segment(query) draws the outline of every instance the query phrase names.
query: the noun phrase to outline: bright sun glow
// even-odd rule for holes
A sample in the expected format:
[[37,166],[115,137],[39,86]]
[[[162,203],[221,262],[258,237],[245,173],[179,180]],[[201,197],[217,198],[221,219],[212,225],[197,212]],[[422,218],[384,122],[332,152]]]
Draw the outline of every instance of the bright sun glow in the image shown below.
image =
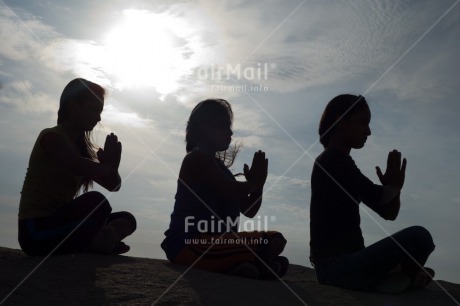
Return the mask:
[[124,14],[124,21],[111,30],[106,37],[105,52],[106,70],[117,79],[116,87],[132,87],[145,86],[154,87],[159,93],[164,94],[172,92],[178,88],[178,81],[187,71],[188,66],[180,51],[173,45],[173,39],[178,37],[174,30],[177,26],[176,21],[171,16],[136,10],[126,10]]

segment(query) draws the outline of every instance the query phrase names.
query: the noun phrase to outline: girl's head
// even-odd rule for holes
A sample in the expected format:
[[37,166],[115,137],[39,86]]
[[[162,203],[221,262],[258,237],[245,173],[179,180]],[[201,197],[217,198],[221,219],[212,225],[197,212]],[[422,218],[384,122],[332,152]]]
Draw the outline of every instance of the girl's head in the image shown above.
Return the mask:
[[323,113],[319,126],[320,141],[326,149],[329,145],[332,137],[339,137],[342,143],[351,148],[359,149],[363,147],[368,136],[371,134],[369,126],[371,116],[369,107],[364,97],[348,94],[344,94],[335,97],[328,103]]
[[227,151],[231,143],[233,116],[233,112],[231,106],[226,100],[220,99],[209,99],[199,102],[192,111],[187,124],[186,131],[186,151],[189,152],[199,146],[205,147],[216,152],[216,156],[229,167],[233,162],[239,147],[235,145],[228,153]]
[[[80,156],[93,160],[97,160],[96,151],[97,147],[92,141],[91,132],[96,124],[101,120],[100,115],[102,111],[104,102],[105,90],[99,85],[81,78],[77,78],[68,83],[64,89],[61,95],[57,121],[58,125],[71,121],[73,126],[77,128],[80,132],[77,139],[77,145],[79,149]],[[86,177],[82,182],[81,186],[85,193],[92,185],[92,180]]]
[[99,85],[81,78],[77,78],[68,83],[61,94],[57,123],[60,124],[64,123],[66,120],[70,120],[84,131],[91,131],[100,120],[100,114],[102,111],[104,103],[105,90]]

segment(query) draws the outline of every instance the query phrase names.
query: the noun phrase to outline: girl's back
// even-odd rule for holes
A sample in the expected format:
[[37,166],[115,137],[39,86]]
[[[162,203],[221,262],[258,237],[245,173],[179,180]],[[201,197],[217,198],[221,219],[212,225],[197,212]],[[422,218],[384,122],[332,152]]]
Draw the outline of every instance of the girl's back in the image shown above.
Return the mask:
[[43,150],[42,143],[43,136],[49,133],[53,133],[61,137],[70,148],[74,146],[60,125],[56,127],[45,129],[39,135],[36,141],[29,159],[29,163],[21,194],[19,213],[19,220],[23,219],[41,217],[45,217],[58,209],[62,203],[66,203],[72,200],[77,192],[82,181],[82,177],[74,175],[73,172],[59,164],[56,160],[52,158]]

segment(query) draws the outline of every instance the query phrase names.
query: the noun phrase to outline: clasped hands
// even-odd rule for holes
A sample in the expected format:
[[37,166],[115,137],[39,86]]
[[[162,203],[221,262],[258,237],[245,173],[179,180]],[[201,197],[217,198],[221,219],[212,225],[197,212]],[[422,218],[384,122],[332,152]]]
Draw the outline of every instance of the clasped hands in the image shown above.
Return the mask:
[[407,162],[405,158],[401,161],[401,153],[396,150],[392,150],[394,151],[389,152],[387,160],[387,166],[385,174],[382,173],[380,167],[376,166],[376,171],[382,185],[386,186],[390,186],[398,190],[401,190],[404,184],[405,178],[405,174],[406,166]]
[[119,142],[117,137],[114,133],[110,133],[112,134],[107,135],[106,140],[104,145],[104,149],[100,148],[97,152],[97,156],[100,163],[107,165],[111,167],[116,171],[117,171],[121,160],[121,156],[122,148],[121,142]]
[[252,163],[250,169],[247,164],[244,164],[243,171],[245,177],[247,181],[254,183],[258,188],[262,188],[265,183],[268,173],[268,160],[265,156],[265,152],[259,151],[254,153]]

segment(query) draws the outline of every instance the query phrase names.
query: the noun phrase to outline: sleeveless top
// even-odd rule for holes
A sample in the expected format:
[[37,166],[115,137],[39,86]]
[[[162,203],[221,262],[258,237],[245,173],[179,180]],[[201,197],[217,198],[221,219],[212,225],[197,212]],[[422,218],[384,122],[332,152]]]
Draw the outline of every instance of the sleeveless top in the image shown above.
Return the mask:
[[[161,245],[167,256],[171,260],[187,245],[186,240],[194,237],[200,234],[218,234],[232,231],[237,232],[240,211],[238,201],[224,198],[216,193],[211,186],[203,184],[199,184],[192,186],[186,186],[179,180],[177,184],[177,192],[175,196],[175,202],[174,209],[172,213],[169,228],[165,233],[166,237]],[[219,160],[219,164],[226,175],[233,180],[235,179],[232,173]]]
[[19,220],[44,217],[48,216],[55,212],[63,205],[71,201],[76,195],[83,177],[76,176],[68,169],[64,169],[59,165],[57,161],[46,154],[41,145],[41,140],[44,135],[48,133],[55,133],[62,137],[66,144],[71,148],[74,148],[71,142],[61,125],[56,127],[45,129],[40,133],[36,141],[30,156],[29,163],[21,193],[19,212]]

